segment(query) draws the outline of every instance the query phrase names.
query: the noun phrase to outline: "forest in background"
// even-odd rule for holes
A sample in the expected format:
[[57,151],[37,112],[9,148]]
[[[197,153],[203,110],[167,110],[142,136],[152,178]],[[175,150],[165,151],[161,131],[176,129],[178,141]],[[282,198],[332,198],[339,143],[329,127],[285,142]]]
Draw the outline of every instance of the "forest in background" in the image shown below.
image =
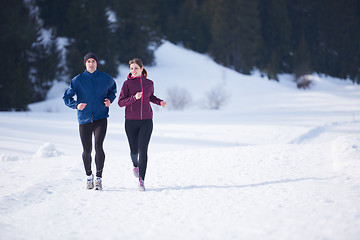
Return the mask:
[[293,73],[295,80],[309,73],[320,73],[344,79],[350,79],[355,83],[360,84],[360,1],[356,0],[336,1],[332,0],[151,0],[135,1],[125,0],[0,0],[0,51],[2,58],[0,84],[0,111],[14,110],[19,111],[26,110],[29,103],[43,100],[54,81],[67,81],[84,70],[83,57],[89,51],[95,52],[99,58],[99,68],[116,78],[119,64],[127,64],[130,58],[140,57],[146,65],[155,65],[154,51],[164,39],[195,51],[209,55],[218,63],[244,74],[251,74],[253,70],[257,69],[270,79],[276,80],[279,73]]

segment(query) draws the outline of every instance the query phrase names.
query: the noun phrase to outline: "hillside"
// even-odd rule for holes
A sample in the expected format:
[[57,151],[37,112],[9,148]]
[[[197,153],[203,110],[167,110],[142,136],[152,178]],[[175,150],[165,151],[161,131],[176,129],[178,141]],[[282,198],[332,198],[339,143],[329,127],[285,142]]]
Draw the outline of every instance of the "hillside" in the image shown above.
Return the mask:
[[[192,105],[182,111],[154,107],[154,129],[149,149],[149,160],[146,181],[147,192],[138,192],[136,179],[132,175],[127,140],[125,135],[123,110],[114,103],[111,107],[107,137],[104,143],[106,158],[103,180],[104,191],[90,191],[85,189],[85,177],[81,157],[81,148],[75,111],[64,106],[61,98],[66,85],[59,83],[50,91],[47,101],[30,105],[31,112],[0,112],[0,223],[1,239],[78,239],[91,238],[114,239],[317,239],[357,239],[360,234],[360,186],[360,86],[348,82],[322,76],[313,76],[314,84],[310,90],[298,90],[287,75],[281,76],[280,82],[269,81],[256,72],[249,77],[218,65],[206,56],[166,43],[155,52],[157,66],[147,67],[149,78],[155,82],[155,94],[166,100],[169,88],[175,87],[187,89],[192,97]],[[228,97],[226,104],[219,110],[207,110],[202,103],[206,101],[206,93],[215,86],[222,86]],[[119,92],[128,71],[127,66],[120,66],[121,75],[116,78]]]

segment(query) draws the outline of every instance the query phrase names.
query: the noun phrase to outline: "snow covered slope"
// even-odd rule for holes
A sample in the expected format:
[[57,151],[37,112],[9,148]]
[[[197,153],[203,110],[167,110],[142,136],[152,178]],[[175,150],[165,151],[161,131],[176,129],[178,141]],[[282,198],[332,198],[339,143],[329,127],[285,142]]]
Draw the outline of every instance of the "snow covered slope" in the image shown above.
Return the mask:
[[[147,192],[138,192],[136,179],[132,175],[127,141],[124,130],[124,113],[115,102],[111,107],[107,137],[105,141],[106,162],[103,177],[103,191],[86,190],[76,112],[65,107],[61,98],[66,85],[59,83],[50,92],[47,101],[31,105],[32,111],[26,113],[0,112],[0,239],[160,239],[340,239],[360,239],[360,86],[323,76],[314,76],[314,87],[308,91],[298,90],[287,75],[280,76],[280,83],[261,78],[259,74],[246,76],[217,65],[208,57],[178,47],[166,42],[156,52],[157,66],[147,68],[150,77],[155,83],[155,94],[166,100],[169,88],[180,87],[188,90],[193,98],[193,105],[184,111],[174,111],[154,107],[154,129],[149,149],[149,160],[146,181]],[[217,111],[207,110],[202,107],[207,92],[215,86],[222,86],[228,95],[227,105]],[[121,73],[117,81],[119,91],[128,71],[127,66],[120,66]]]

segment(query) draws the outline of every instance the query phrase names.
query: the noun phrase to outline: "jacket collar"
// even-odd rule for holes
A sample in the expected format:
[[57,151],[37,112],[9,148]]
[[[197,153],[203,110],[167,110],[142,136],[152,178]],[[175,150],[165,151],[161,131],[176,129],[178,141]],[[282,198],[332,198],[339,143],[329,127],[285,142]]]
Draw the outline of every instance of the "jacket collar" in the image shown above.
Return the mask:
[[127,79],[130,80],[141,79],[145,77],[146,76],[142,75],[139,77],[133,77],[131,73],[129,73]]
[[84,74],[88,76],[93,76],[99,71],[97,70],[96,70],[92,73],[88,72],[85,68]]

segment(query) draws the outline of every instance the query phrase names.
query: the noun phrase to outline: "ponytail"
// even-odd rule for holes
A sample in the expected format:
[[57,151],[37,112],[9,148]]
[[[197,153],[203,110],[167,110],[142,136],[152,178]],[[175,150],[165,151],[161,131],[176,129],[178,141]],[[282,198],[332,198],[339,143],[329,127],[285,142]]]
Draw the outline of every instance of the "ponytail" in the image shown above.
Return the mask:
[[141,68],[143,68],[142,75],[145,75],[143,76],[147,77],[147,72],[143,65],[142,61],[138,58],[133,58],[135,59],[129,60],[129,66],[134,63],[136,64]]
[[142,75],[145,75],[143,76],[147,77],[147,72],[145,68],[143,68]]

